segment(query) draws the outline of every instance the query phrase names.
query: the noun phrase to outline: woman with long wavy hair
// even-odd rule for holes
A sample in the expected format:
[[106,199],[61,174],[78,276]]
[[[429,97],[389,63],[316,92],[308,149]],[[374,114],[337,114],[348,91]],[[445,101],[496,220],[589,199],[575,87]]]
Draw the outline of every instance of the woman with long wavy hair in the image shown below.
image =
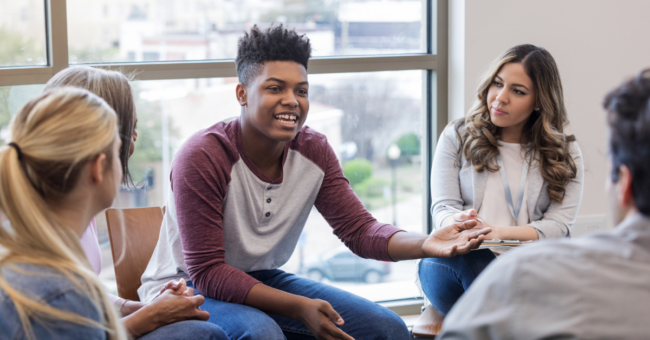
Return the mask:
[[[475,219],[493,230],[485,239],[531,241],[546,238],[570,237],[570,229],[575,221],[582,197],[583,185],[583,159],[575,137],[564,133],[564,127],[568,122],[559,72],[553,57],[543,48],[531,45],[519,45],[508,50],[498,58],[479,86],[477,100],[466,117],[449,124],[441,135],[434,158],[431,177],[433,222],[436,230],[456,221]],[[446,314],[479,274],[505,248],[493,247],[446,259],[423,259],[419,265],[419,276],[423,291],[436,309]]]

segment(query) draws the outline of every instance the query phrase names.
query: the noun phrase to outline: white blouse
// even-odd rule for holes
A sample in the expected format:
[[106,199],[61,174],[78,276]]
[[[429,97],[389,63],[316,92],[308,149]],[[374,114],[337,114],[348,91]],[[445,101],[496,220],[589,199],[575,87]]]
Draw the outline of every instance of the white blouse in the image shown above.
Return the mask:
[[[487,224],[494,226],[521,226],[526,225],[530,222],[527,204],[526,193],[525,191],[521,209],[516,222],[509,208],[505,194],[504,188],[499,171],[495,172],[488,172],[486,187],[482,203],[478,211],[479,216],[484,219]],[[498,148],[502,158],[512,197],[515,211],[518,207],[519,188],[525,159],[525,152],[519,143],[510,143],[498,142],[502,145]]]

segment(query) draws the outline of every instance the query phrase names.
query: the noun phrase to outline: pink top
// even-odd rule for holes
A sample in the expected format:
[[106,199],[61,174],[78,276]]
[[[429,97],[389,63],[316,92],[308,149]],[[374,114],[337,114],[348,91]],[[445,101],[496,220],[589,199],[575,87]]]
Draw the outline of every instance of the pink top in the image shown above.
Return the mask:
[[102,263],[101,253],[98,241],[96,222],[94,217],[90,223],[85,232],[82,236],[80,240],[85,253],[93,269],[98,276],[101,273]]
[[[81,244],[88,259],[93,269],[98,276],[101,272],[102,264],[101,252],[100,248],[97,235],[97,230],[95,218],[93,218],[90,223],[85,232],[82,236],[80,240]],[[116,305],[116,301],[120,301],[120,304],[123,299],[117,296],[110,294],[108,294],[111,301]]]

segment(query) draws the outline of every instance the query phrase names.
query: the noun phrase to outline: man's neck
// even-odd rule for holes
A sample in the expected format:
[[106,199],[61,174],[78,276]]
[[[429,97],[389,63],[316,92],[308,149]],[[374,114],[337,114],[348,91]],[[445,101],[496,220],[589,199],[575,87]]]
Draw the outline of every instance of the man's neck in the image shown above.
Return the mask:
[[273,140],[261,133],[251,125],[246,123],[242,116],[241,122],[242,144],[247,157],[252,161],[255,166],[272,180],[279,178],[281,174],[283,152],[286,142]]
[[637,215],[639,214],[639,213],[638,209],[634,206],[630,206],[632,207],[628,207],[627,211],[624,218],[617,226],[621,224],[625,221],[632,218]]

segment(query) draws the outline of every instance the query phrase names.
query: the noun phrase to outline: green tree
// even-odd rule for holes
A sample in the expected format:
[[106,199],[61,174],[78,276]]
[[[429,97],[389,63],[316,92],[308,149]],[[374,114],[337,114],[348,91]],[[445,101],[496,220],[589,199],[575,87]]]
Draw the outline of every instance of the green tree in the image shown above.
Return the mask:
[[351,186],[353,186],[364,181],[372,176],[372,163],[365,159],[354,159],[347,162],[343,165],[343,172],[345,176],[349,181]]
[[420,154],[420,138],[414,133],[410,133],[403,135],[397,140],[396,144],[399,148],[402,156],[412,156]]

